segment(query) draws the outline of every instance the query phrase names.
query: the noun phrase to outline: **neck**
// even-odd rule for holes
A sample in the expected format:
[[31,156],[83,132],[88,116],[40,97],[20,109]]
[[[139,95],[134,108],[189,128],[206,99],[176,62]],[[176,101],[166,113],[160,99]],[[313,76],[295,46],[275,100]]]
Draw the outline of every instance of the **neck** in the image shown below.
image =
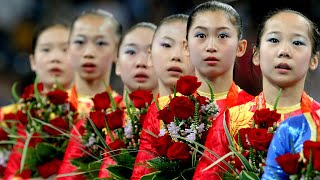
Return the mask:
[[[99,79],[87,81],[87,80],[82,79],[78,76],[76,76],[75,79],[75,86],[76,84],[78,94],[84,96],[93,96],[99,93],[106,91],[106,88],[103,82],[103,79]],[[108,85],[109,85],[109,80],[106,78],[104,78],[104,82]]]
[[[294,86],[282,88],[282,90],[278,103],[278,107],[287,107],[295,105],[301,102],[301,97],[304,90],[303,87],[304,87],[304,83],[300,84],[299,83],[295,85]],[[280,89],[280,87],[268,82],[264,80],[263,83],[263,91],[266,101],[267,104],[274,105],[278,96]]]
[[198,90],[206,93],[210,93],[210,90],[206,82],[207,81],[208,81],[213,89],[214,93],[221,93],[229,91],[230,88],[232,84],[233,80],[232,76],[233,76],[232,70],[221,75],[215,77],[211,77],[205,76],[196,71],[196,76],[197,76],[199,81],[202,82],[202,83]]
[[159,91],[159,95],[160,97],[164,96],[167,96],[173,94],[174,90],[173,92],[173,87],[171,88],[165,85],[159,80],[158,86],[159,88],[158,93]]

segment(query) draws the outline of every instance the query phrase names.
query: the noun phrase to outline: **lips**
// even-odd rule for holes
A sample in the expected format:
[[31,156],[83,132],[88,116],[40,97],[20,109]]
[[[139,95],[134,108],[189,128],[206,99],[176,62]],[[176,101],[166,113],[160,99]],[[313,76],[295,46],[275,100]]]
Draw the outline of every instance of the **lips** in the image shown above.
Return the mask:
[[279,64],[274,68],[279,69],[291,70],[291,67],[286,63],[281,63]]
[[133,77],[139,82],[145,82],[149,77],[147,74],[143,73],[138,73]]
[[167,70],[169,71],[174,72],[182,73],[182,69],[178,67],[171,67]]
[[82,67],[86,72],[90,73],[96,70],[96,65],[92,63],[84,63],[82,66]]
[[56,67],[52,68],[49,70],[50,73],[57,76],[61,74],[63,72],[60,68]]
[[217,58],[213,57],[207,57],[207,58],[203,60],[209,65],[216,65],[219,61]]

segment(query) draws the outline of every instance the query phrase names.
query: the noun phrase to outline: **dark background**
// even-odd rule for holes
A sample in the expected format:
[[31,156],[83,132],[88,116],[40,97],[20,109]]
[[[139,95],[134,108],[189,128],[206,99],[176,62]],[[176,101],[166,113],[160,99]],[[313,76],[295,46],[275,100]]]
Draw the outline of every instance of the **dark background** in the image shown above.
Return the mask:
[[[5,105],[10,103],[11,95],[10,89],[14,82],[18,82],[21,87],[32,82],[33,75],[30,69],[28,58],[31,51],[31,46],[32,34],[36,26],[47,21],[57,20],[60,21],[71,21],[75,15],[85,10],[96,8],[104,9],[114,14],[124,27],[124,30],[136,22],[147,21],[157,24],[162,18],[175,13],[182,13],[189,14],[192,9],[199,4],[207,1],[204,0],[8,0],[0,0],[0,106]],[[259,71],[256,70],[254,74],[249,73],[249,68],[252,52],[252,46],[254,45],[256,37],[256,28],[261,19],[270,10],[281,8],[289,8],[302,12],[312,20],[318,24],[320,23],[320,0],[315,0],[224,0],[224,2],[231,4],[240,14],[242,18],[244,26],[244,38],[248,40],[248,46],[246,55],[237,62],[235,73],[235,80],[242,88],[253,94],[258,93],[260,85],[254,77],[259,76]],[[306,85],[306,92],[320,102],[320,70],[319,66],[316,71],[310,72]],[[122,94],[122,85],[121,80],[113,73],[111,81],[111,86]]]

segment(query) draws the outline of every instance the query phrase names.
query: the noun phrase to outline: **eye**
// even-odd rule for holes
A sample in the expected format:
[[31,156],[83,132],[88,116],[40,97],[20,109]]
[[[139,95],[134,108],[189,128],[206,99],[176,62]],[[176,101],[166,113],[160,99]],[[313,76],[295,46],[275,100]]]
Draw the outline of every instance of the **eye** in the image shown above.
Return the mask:
[[136,54],[136,51],[134,50],[127,50],[123,53],[127,54],[132,55]]
[[99,46],[105,46],[109,44],[107,42],[102,40],[99,40],[95,43]]
[[307,45],[303,42],[301,41],[295,41],[291,44],[293,44],[297,46]]
[[196,33],[195,37],[203,39],[204,38],[206,38],[206,35],[203,33],[197,32],[199,33]]
[[274,38],[270,38],[266,41],[273,43],[278,43],[280,41],[278,39]]
[[222,33],[218,35],[218,38],[225,39],[223,38],[228,38],[230,36],[226,33]]
[[73,43],[77,45],[83,45],[84,43],[84,41],[82,40],[74,40]]
[[161,43],[161,46],[166,48],[170,48],[172,46],[170,44],[166,43]]
[[41,48],[40,51],[43,52],[50,52],[50,48]]

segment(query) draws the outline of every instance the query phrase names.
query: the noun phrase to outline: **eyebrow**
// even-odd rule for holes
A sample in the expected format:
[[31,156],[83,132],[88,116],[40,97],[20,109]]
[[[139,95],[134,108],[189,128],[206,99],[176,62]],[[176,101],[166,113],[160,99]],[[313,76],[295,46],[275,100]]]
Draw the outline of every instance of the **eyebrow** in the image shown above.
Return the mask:
[[174,39],[168,36],[164,36],[160,38],[163,39],[167,39],[171,41],[176,41]]
[[[193,29],[201,29],[206,30],[209,28],[202,26],[197,26]],[[229,27],[225,27],[224,26],[216,28],[216,29],[220,30],[224,30],[225,29],[230,30],[230,28]]]
[[[266,35],[273,34],[278,34],[282,33],[279,31],[272,31],[267,33],[266,34]],[[294,37],[295,36],[306,38],[307,37],[303,35],[298,33],[293,33]]]

